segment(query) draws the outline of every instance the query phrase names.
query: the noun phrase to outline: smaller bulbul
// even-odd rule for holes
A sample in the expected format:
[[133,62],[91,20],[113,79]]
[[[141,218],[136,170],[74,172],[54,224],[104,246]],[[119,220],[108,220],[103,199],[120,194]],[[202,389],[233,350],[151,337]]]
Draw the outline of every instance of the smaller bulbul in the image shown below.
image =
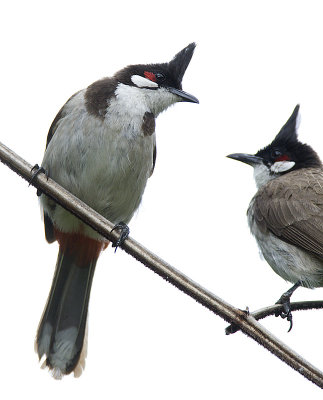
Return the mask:
[[278,314],[290,321],[290,330],[292,326],[292,317],[290,307],[290,296],[300,286],[310,288],[323,287],[323,174],[322,163],[316,152],[308,145],[300,142],[297,137],[297,130],[299,119],[299,105],[297,105],[289,119],[271,143],[253,155],[241,153],[231,154],[227,157],[249,164],[254,168],[254,176],[258,190],[256,194],[251,201],[247,212],[248,222],[251,232],[255,237],[261,252],[264,258],[276,273],[284,279],[294,284],[292,288],[283,294],[277,303],[283,304],[284,311]]

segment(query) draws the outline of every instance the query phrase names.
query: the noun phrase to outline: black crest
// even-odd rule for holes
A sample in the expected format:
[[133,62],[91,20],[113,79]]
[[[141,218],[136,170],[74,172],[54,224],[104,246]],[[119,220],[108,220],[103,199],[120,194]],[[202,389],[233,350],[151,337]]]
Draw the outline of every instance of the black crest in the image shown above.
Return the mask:
[[194,52],[196,46],[197,45],[193,42],[186,47],[175,55],[173,59],[169,62],[168,67],[170,74],[177,80],[178,86],[181,86],[181,83],[186,70],[190,62]]
[[297,140],[297,120],[299,112],[300,107],[299,103],[294,109],[293,113],[291,115],[279,132],[272,143],[272,146],[275,142],[277,144],[281,143],[285,143],[290,142],[288,143],[296,142]]
[[295,165],[293,169],[307,168],[312,167],[321,167],[322,165],[320,160],[317,154],[310,146],[299,141],[297,137],[297,120],[300,106],[296,105],[292,114],[276,136],[272,143],[264,148],[258,151],[255,155],[263,158],[268,164],[272,165],[275,161],[286,160],[294,161]]
[[160,86],[173,87],[178,89],[182,89],[182,85],[181,85],[183,77],[193,55],[196,44],[192,43],[186,47],[174,56],[174,58],[168,63],[150,64],[146,64],[130,65],[119,71],[114,76],[118,81],[131,86],[135,85],[131,80],[131,75],[137,75],[144,76],[145,71],[153,72],[151,73],[156,74],[161,74],[164,76],[164,80],[160,84]]

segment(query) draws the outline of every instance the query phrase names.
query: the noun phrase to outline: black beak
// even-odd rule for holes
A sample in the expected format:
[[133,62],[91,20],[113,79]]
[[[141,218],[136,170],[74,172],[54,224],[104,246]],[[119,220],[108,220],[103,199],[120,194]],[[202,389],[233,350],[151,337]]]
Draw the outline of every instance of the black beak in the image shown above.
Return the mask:
[[199,100],[194,96],[182,90],[171,87],[167,87],[168,91],[180,97],[181,99],[181,101],[186,102],[199,103]]
[[191,60],[196,44],[193,42],[186,47],[178,53],[175,56],[168,64],[168,67],[171,74],[176,80],[179,89],[172,87],[167,88],[170,92],[180,97],[182,101],[195,103],[199,103],[198,99],[194,96],[181,90],[181,85],[183,77],[188,66]]
[[256,157],[258,156],[242,153],[235,153],[227,156],[229,158],[240,161],[249,165],[253,166],[257,164],[261,164],[263,163],[263,159],[260,157]]

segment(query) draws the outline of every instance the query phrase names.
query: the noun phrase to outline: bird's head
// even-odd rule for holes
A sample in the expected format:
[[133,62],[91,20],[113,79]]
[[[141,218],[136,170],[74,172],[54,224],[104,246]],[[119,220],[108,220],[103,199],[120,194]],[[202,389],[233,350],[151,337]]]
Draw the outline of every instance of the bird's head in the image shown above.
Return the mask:
[[143,97],[150,107],[152,112],[157,115],[171,105],[177,102],[186,102],[199,103],[198,99],[192,95],[182,90],[182,79],[192,57],[196,44],[192,43],[176,54],[170,62],[157,64],[141,64],[128,66],[116,73],[113,77],[122,85],[117,88],[117,93],[125,89],[129,93],[125,86],[137,89],[139,89],[131,92],[141,97]]
[[254,168],[254,175],[258,189],[270,180],[295,170],[303,168],[311,168],[321,167],[322,164],[316,152],[310,146],[299,141],[297,135],[297,130],[299,123],[299,105],[297,105],[288,120],[271,143],[253,155],[242,153],[229,154],[227,157],[243,162],[250,165]]

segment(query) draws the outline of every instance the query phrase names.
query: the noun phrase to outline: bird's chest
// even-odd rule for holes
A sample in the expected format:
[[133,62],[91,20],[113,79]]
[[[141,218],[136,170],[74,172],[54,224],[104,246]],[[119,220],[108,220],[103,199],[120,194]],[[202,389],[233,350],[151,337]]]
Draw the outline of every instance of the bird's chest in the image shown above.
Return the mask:
[[311,287],[322,286],[322,262],[317,258],[313,256],[309,253],[297,247],[282,240],[267,229],[255,218],[254,207],[254,202],[252,199],[247,214],[249,227],[256,240],[262,256],[277,274],[287,281],[294,283],[301,281],[304,286]]
[[[127,221],[131,218],[134,211],[138,207],[148,179],[151,173],[153,162],[153,150],[155,137],[145,137],[142,135],[131,136],[131,135],[107,133],[102,141],[102,146],[98,149],[94,157],[89,160],[89,164],[93,166],[92,171],[88,173],[84,173],[83,181],[90,179],[92,188],[97,194],[95,199],[88,199],[93,202],[93,206],[100,212],[111,220],[118,222],[120,220]],[[86,192],[81,195],[86,197]]]
[[43,165],[51,177],[68,190],[102,214],[112,220],[129,220],[138,206],[153,164],[153,149],[155,141],[155,134],[145,135],[142,130],[143,115],[126,120],[123,118],[122,123],[113,120],[105,121],[81,113],[77,115],[68,115],[61,123],[57,129],[48,147],[43,161]]
[[284,279],[295,283],[298,280],[292,270],[294,267],[294,261],[291,255],[289,245],[283,242],[270,232],[262,228],[261,224],[255,219],[253,206],[253,202],[252,200],[247,211],[248,224],[251,232],[254,236],[257,242],[261,255],[268,263],[275,272]]

